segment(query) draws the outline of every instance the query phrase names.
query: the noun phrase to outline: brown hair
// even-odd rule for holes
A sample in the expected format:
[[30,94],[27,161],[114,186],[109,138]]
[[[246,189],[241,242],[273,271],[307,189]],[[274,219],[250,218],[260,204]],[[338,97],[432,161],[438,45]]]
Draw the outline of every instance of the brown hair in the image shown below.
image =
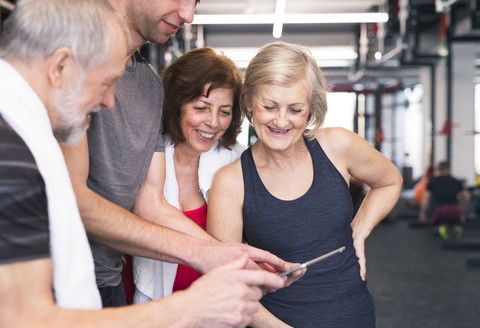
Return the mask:
[[163,133],[168,134],[175,145],[186,140],[180,126],[181,106],[202,96],[206,85],[210,84],[206,96],[215,88],[227,88],[233,90],[233,98],[232,121],[228,129],[219,141],[219,146],[227,148],[235,143],[238,135],[241,131],[241,126],[243,118],[239,104],[239,95],[242,82],[241,76],[237,67],[232,60],[223,55],[216,54],[214,50],[210,48],[199,48],[190,51],[178,58],[165,69],[162,75],[165,92],[165,96],[163,112],[163,123],[164,129]]

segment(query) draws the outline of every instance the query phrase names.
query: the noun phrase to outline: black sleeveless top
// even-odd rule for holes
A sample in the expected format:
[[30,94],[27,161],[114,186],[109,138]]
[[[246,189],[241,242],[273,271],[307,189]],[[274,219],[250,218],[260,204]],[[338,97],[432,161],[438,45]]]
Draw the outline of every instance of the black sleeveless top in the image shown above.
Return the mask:
[[262,182],[257,172],[250,147],[242,154],[241,159],[245,191],[243,209],[243,235],[245,242],[253,246],[267,250],[285,260],[291,262],[301,263],[343,246],[346,250],[309,267],[305,275],[291,286],[266,295],[262,298],[261,303],[273,314],[286,323],[298,328],[340,327],[351,328],[375,327],[375,313],[373,299],[367,289],[366,282],[361,280],[359,266],[353,245],[351,224],[352,218],[352,202],[347,183],[325,154],[318,141],[305,139],[313,162],[314,174],[312,185],[305,194],[294,200],[281,200],[270,194]]

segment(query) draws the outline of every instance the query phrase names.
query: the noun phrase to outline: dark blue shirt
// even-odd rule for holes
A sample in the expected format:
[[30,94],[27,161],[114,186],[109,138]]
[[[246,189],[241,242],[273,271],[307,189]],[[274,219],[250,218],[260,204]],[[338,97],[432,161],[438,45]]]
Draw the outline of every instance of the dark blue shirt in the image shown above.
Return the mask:
[[344,246],[346,250],[308,268],[306,274],[291,286],[266,295],[262,298],[261,303],[278,318],[294,327],[305,328],[331,327],[360,328],[375,326],[375,314],[373,300],[360,276],[360,269],[353,245],[351,224],[352,218],[352,202],[347,183],[325,154],[318,142],[305,139],[313,162],[314,174],[312,185],[306,193],[297,199],[285,201],[274,197],[265,187],[256,169],[250,148],[243,153],[241,158],[245,189],[243,209],[244,240],[250,245],[267,250],[287,261],[301,263]]
[[22,139],[5,121],[0,114],[0,264],[4,264],[50,257],[49,236],[48,207],[45,186],[43,179],[39,172],[32,154]]

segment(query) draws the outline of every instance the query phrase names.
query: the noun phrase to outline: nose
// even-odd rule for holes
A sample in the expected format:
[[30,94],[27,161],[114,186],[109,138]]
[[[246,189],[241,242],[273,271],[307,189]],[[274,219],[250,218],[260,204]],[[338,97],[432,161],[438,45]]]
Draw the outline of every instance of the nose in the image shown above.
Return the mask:
[[113,109],[115,104],[114,89],[113,85],[112,87],[109,88],[104,95],[101,105],[106,108],[109,109]]
[[219,124],[218,115],[215,111],[211,111],[208,116],[207,120],[205,122],[207,126],[211,128],[215,128],[218,127]]
[[273,121],[276,126],[280,128],[286,127],[288,124],[289,119],[288,118],[287,112],[284,110],[279,110]]
[[194,0],[183,0],[181,4],[181,6],[178,12],[178,14],[181,20],[185,23],[189,24],[193,22],[194,17],[194,13],[196,6],[196,1]]

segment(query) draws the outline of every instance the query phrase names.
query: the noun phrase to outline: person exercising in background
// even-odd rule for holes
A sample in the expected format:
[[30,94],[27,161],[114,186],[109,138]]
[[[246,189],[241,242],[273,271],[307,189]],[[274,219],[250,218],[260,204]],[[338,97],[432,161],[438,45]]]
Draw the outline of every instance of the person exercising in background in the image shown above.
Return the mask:
[[[470,200],[470,195],[461,182],[450,174],[450,166],[448,162],[444,161],[439,163],[434,175],[427,183],[426,190],[422,198],[419,216],[420,222],[430,222],[433,233],[445,239],[460,239],[463,235],[463,223],[462,216]],[[432,213],[430,218],[427,214],[430,211]]]

